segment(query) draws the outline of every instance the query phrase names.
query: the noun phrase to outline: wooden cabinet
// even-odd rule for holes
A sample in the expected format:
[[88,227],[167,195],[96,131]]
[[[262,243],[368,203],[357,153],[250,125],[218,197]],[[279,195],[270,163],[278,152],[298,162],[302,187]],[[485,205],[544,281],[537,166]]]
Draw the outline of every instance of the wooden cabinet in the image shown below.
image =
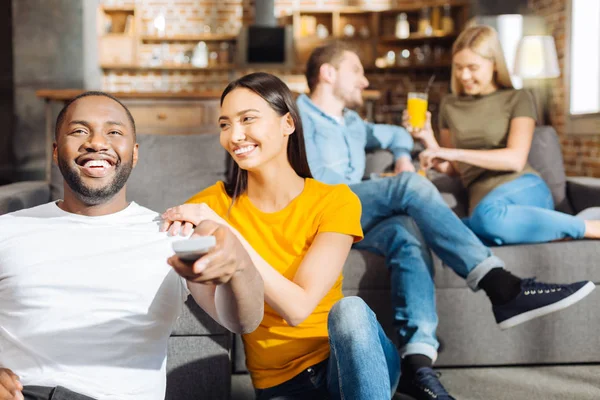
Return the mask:
[[136,64],[136,39],[130,36],[124,35],[118,35],[106,35],[99,38],[99,61],[101,65],[126,66],[130,66]]
[[97,18],[98,52],[100,65],[126,66],[130,66],[137,63],[137,56],[138,38],[136,34],[136,27],[140,24],[139,20],[139,16],[134,6],[128,7],[122,7],[100,6]]
[[210,99],[160,99],[156,100],[150,99],[128,99],[124,101],[136,121],[136,129],[138,133],[145,134],[174,135],[203,134],[218,134],[219,98]]

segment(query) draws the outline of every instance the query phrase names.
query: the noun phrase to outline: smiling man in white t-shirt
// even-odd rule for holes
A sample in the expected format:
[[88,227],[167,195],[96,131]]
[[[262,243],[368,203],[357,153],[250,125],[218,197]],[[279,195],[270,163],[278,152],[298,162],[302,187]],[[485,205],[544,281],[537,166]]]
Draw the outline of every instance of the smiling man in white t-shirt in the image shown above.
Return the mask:
[[138,158],[134,120],[126,107],[113,97],[99,92],[88,92],[77,98],[63,109],[57,119],[54,158],[65,180],[64,200],[0,216],[0,400],[27,399],[100,399],[157,400],[165,397],[167,339],[189,293],[208,314],[231,331],[245,333],[254,330],[262,319],[264,301],[262,280],[241,245],[227,227],[208,221],[196,227],[196,234],[216,236],[217,246],[193,265],[184,263],[173,254],[171,244],[174,239],[159,231],[159,214],[126,200],[125,184]]

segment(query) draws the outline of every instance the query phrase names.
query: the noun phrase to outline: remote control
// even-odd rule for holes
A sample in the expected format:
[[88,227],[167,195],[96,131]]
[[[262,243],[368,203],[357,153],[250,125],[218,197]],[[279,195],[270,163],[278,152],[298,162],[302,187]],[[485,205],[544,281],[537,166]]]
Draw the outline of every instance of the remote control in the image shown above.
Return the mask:
[[202,236],[178,241],[172,243],[173,249],[178,257],[185,261],[191,262],[196,260],[205,254],[216,245],[216,238],[213,236]]

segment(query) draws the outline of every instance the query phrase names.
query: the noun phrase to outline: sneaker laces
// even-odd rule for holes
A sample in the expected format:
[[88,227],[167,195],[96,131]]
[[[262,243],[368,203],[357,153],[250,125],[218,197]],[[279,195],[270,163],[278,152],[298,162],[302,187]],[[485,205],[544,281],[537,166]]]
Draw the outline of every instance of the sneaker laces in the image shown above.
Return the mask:
[[433,398],[443,395],[448,396],[448,398],[453,399],[449,394],[441,383],[439,379],[442,373],[436,372],[431,368],[427,367],[421,367],[416,371],[415,376],[415,380],[419,387],[427,393]]
[[561,291],[567,285],[559,284],[553,284],[537,282],[535,277],[523,279],[522,287],[527,294],[533,294],[552,293],[557,291]]

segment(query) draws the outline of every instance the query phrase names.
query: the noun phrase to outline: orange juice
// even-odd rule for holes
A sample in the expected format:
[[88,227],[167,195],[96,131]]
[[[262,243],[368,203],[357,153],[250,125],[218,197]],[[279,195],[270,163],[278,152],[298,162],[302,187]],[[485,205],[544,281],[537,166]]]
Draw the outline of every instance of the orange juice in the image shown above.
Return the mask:
[[409,121],[412,127],[417,128],[423,128],[425,124],[426,119],[426,115],[428,104],[428,98],[427,93],[423,93],[409,92],[408,95],[407,105],[407,109],[409,116]]

